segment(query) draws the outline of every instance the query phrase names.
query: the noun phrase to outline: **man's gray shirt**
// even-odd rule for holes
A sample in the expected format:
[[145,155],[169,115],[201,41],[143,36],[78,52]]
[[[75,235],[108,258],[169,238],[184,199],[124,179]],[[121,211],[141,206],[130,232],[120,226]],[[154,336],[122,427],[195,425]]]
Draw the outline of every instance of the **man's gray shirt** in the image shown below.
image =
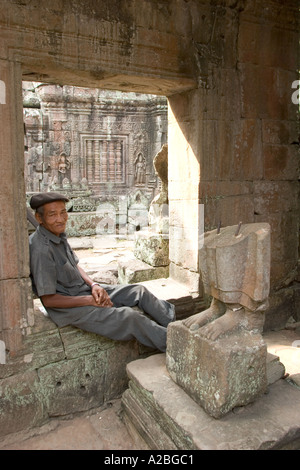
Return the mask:
[[30,267],[33,286],[33,290],[38,297],[45,295],[56,294],[69,295],[74,296],[79,295],[83,287],[87,287],[77,267],[78,260],[67,241],[66,235],[63,232],[59,237],[49,231],[40,225],[33,234],[29,237],[30,255]]
[[[134,338],[147,346],[166,351],[166,326],[175,318],[174,306],[164,300],[159,300],[142,285],[128,285],[103,286],[113,302],[113,307],[101,307],[91,305],[68,308],[46,308],[51,319],[60,327],[69,325],[116,340],[130,340]],[[91,295],[91,288],[84,281],[77,267],[78,259],[67,242],[66,235],[62,234],[58,237],[40,225],[34,234],[30,235],[30,265],[34,291],[40,297],[45,295],[58,294],[74,296],[81,295]],[[150,315],[151,319],[131,307],[136,306]]]

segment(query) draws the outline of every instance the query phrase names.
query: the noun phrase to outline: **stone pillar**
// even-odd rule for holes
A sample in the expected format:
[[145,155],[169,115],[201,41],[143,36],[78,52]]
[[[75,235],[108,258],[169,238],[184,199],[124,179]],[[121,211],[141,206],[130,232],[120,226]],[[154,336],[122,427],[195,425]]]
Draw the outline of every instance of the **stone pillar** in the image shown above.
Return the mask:
[[108,144],[109,143],[105,140],[103,140],[102,150],[101,159],[101,182],[107,182],[108,180],[107,160]]
[[89,183],[91,183],[93,180],[94,175],[93,172],[93,159],[92,140],[87,140],[87,178]]
[[22,329],[28,325],[27,315],[28,311],[28,305],[31,300],[31,290],[29,276],[29,258],[24,175],[24,141],[22,95],[22,81],[21,66],[11,61],[0,60],[0,79],[5,85],[5,96],[0,105],[0,125],[1,141],[0,152],[1,172],[2,176],[0,190],[0,340],[4,342],[7,356],[14,356],[22,344]]
[[193,145],[191,132],[193,116],[194,98],[193,92],[169,97],[168,125],[168,188],[169,210],[169,232],[170,242],[169,246],[170,266],[170,277],[188,286],[189,290],[198,294],[199,290],[199,266],[198,259],[199,235],[202,231],[200,208],[198,201],[200,178],[200,165],[197,156],[197,147]]
[[115,180],[115,156],[114,145],[114,141],[110,141],[109,144],[109,160],[108,158],[109,164],[109,180],[110,182],[114,182]]
[[116,182],[122,182],[122,150],[121,141],[118,140],[116,144]]
[[101,182],[100,181],[100,141],[97,139],[95,139],[95,142],[94,147],[95,145],[94,154],[95,167],[94,180],[97,183]]

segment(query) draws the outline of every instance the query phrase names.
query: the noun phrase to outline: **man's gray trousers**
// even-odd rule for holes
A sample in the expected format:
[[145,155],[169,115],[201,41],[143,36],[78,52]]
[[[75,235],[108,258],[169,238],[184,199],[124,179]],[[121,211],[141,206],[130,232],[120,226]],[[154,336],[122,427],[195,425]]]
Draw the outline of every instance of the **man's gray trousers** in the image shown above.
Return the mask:
[[[164,300],[159,300],[144,286],[136,284],[109,286],[104,284],[100,285],[105,289],[114,305],[113,307],[98,307],[88,306],[63,309],[46,308],[51,319],[60,327],[69,325],[116,340],[127,340],[136,339],[143,344],[152,348],[158,349],[164,352],[166,349],[166,338],[167,326],[170,322],[175,320],[175,310],[174,305]],[[77,295],[91,295],[90,289],[87,285]],[[137,306],[148,315],[145,315],[133,308],[131,308]]]

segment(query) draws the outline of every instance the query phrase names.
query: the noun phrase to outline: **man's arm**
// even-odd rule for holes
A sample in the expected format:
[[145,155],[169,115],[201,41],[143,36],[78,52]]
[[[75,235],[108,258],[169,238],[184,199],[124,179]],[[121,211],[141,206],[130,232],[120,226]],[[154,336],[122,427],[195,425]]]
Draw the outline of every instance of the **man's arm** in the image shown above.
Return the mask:
[[80,296],[67,296],[59,294],[51,294],[49,295],[45,295],[41,296],[42,303],[45,307],[54,308],[68,308],[86,306],[99,306],[92,295]]
[[[97,306],[108,307],[114,306],[113,305],[106,291],[100,286],[96,284],[96,285],[93,286],[92,291],[92,295],[95,301]],[[78,264],[77,267],[83,279],[87,285],[91,286],[94,282],[87,274]]]
[[93,283],[94,282],[87,274],[78,264],[77,267],[83,279],[87,285],[91,286]]
[[[98,285],[94,285],[92,289],[91,295],[77,296],[67,296],[59,294],[53,294],[41,296],[42,301],[44,306],[50,308],[68,308],[86,306],[112,307],[113,305],[106,291],[102,287]],[[93,281],[85,272],[80,266],[77,266],[80,273],[83,279],[87,285],[92,286]]]

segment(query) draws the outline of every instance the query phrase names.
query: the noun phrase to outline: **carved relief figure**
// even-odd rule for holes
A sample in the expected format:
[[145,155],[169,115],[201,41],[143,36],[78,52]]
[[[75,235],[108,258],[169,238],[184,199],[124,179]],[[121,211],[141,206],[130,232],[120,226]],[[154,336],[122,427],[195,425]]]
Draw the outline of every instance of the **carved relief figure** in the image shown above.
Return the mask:
[[54,175],[51,180],[50,184],[49,185],[49,189],[54,191],[60,188],[60,186],[58,182],[58,177],[55,175]]
[[202,279],[205,293],[213,297],[210,307],[206,310],[183,320],[183,324],[192,331],[198,330],[199,334],[211,340],[215,340],[222,335],[227,335],[239,329],[244,329],[250,331],[262,331],[264,317],[263,313],[267,306],[267,301],[269,293],[270,249],[270,226],[266,223],[254,223],[241,226],[226,227],[221,230],[215,230],[205,233],[203,246],[199,251],[199,259]]
[[62,152],[57,159],[55,175],[56,173],[58,177],[58,184],[63,186],[66,187],[66,181],[67,179],[69,183],[70,181],[70,169],[71,165],[69,160],[64,152]]
[[145,160],[142,154],[143,153],[139,153],[135,161],[135,180],[136,184],[144,184],[146,179],[146,165]]
[[65,174],[70,168],[70,162],[65,153],[61,153],[58,159],[58,171],[61,173]]
[[37,144],[30,149],[28,161],[27,186],[28,190],[38,191],[43,190],[47,187],[49,182],[50,164],[47,160],[47,157],[44,156],[43,148],[43,144]]

